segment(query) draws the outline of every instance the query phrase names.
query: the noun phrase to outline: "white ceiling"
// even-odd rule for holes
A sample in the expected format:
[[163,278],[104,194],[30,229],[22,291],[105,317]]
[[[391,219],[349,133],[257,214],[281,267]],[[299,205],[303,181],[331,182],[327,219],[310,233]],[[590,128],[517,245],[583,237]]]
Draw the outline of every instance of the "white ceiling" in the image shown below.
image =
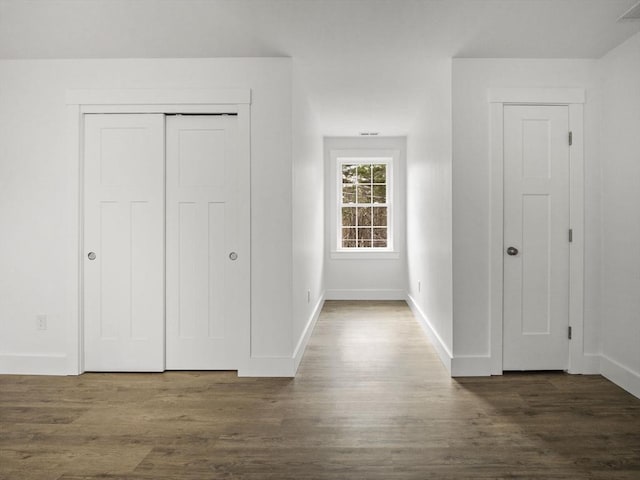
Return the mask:
[[361,130],[379,131],[383,134],[404,134],[412,119],[412,107],[428,80],[427,59],[453,57],[584,58],[597,58],[640,30],[640,22],[616,22],[617,18],[638,0],[0,0],[0,58],[87,58],[293,56],[325,134],[354,134]]

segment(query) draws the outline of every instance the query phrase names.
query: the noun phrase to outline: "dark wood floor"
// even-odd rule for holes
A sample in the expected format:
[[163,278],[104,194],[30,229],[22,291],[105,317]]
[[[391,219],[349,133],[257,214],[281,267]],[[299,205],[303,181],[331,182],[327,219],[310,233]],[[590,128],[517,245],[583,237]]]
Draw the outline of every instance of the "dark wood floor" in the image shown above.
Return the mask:
[[640,479],[640,401],[599,376],[570,376],[563,374],[510,374],[501,377],[450,379],[404,302],[327,302],[295,379],[247,379],[228,372],[170,372],[162,374],[87,374],[75,377],[0,376],[0,479],[94,480],[99,479],[280,479],[485,479],[510,478],[563,479]]

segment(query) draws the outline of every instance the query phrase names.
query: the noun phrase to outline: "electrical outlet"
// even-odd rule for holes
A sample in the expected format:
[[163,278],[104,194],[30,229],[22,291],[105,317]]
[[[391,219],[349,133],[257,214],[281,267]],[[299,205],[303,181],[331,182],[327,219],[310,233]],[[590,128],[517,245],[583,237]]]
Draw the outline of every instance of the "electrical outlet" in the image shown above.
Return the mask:
[[307,302],[310,303],[311,297],[311,291],[309,288],[307,291]]
[[40,314],[36,316],[36,326],[37,330],[47,330],[47,315],[41,314]]

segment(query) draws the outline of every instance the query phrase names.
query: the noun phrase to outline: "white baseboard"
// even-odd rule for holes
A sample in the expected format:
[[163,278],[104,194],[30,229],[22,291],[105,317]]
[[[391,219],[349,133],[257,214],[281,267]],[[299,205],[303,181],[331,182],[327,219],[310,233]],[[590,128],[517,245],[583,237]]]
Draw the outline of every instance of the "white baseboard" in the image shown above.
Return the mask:
[[452,355],[449,350],[433,327],[424,313],[415,301],[411,295],[407,294],[406,299],[407,303],[435,348],[442,362],[449,372],[452,373]]
[[604,355],[600,355],[601,370],[601,374],[608,379],[633,395],[640,398],[640,373],[636,372],[612,359]]
[[322,310],[325,300],[325,294],[322,293],[311,314],[296,346],[293,353],[294,369],[294,373],[297,371],[308,342],[313,330]]
[[590,375],[595,375],[601,373],[601,358],[600,354],[594,354],[586,353],[583,355],[582,370],[581,374]]
[[326,292],[326,299],[329,300],[405,300],[406,294],[405,290],[397,289],[328,289]]
[[0,374],[40,375],[69,375],[68,368],[69,368],[67,354],[0,354]]
[[492,372],[492,360],[490,356],[454,356],[452,359],[451,376],[454,377],[479,376],[491,376]]

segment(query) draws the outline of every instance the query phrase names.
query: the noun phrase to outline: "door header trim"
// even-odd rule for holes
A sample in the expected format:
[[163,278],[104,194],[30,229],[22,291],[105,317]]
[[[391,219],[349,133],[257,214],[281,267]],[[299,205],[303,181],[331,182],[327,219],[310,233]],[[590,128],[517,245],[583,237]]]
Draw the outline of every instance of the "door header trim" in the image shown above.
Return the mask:
[[246,89],[72,89],[66,91],[66,105],[155,105],[159,104],[170,105],[204,105],[208,104],[217,105],[238,105],[251,103],[251,89]]
[[489,103],[514,104],[538,104],[553,105],[558,104],[562,105],[575,104],[585,104],[585,90],[581,88],[490,88],[488,91],[488,99]]

